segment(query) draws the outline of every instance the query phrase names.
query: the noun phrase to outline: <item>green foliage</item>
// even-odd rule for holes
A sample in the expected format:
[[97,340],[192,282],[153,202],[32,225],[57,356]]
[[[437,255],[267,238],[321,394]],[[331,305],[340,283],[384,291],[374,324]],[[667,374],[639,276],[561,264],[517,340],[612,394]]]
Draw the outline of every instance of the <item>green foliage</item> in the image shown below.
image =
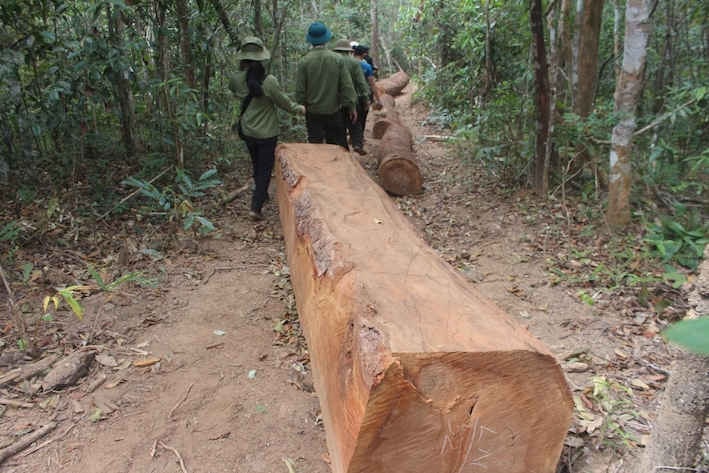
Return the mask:
[[175,189],[171,186],[166,186],[160,189],[148,182],[132,176],[124,180],[123,184],[139,189],[141,195],[147,198],[149,202],[165,215],[169,221],[180,220],[185,231],[195,227],[203,234],[209,233],[215,229],[213,223],[203,216],[199,210],[195,209],[191,200],[205,195],[203,191],[211,189],[221,184],[220,180],[214,177],[217,173],[217,169],[211,169],[203,173],[196,181],[192,179],[187,171],[178,168],[175,179]]
[[156,282],[143,276],[142,272],[134,272],[126,273],[110,283],[106,283],[100,274],[93,265],[89,265],[87,269],[88,272],[97,285],[102,291],[111,292],[115,290],[122,285],[129,282],[134,282],[143,287],[154,287]]
[[663,336],[671,342],[679,345],[694,353],[705,355],[709,355],[709,315],[695,319],[689,319],[680,321],[673,324],[663,332]]
[[[709,241],[709,222],[703,221],[701,214],[697,212],[685,212],[675,217],[660,217],[657,222],[648,225],[648,234],[644,239],[651,247],[654,253],[664,262],[675,262],[689,269],[695,269],[701,260],[704,248]],[[683,221],[675,219],[680,217]]]
[[626,426],[626,421],[641,417],[635,410],[635,405],[632,400],[632,389],[616,381],[603,376],[597,376],[592,379],[593,387],[590,396],[596,403],[604,417],[600,429],[603,442],[613,447],[618,447],[617,442],[627,446],[633,443],[636,439]]
[[14,221],[10,221],[0,226],[0,242],[6,242],[10,244],[14,244],[19,237],[21,233],[21,229],[18,224]]

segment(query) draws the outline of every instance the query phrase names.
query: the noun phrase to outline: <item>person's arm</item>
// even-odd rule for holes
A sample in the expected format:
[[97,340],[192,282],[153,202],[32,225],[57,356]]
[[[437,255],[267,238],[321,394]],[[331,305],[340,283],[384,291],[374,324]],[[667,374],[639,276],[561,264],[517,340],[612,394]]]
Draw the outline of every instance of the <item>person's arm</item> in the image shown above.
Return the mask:
[[339,76],[340,94],[342,105],[347,111],[350,118],[353,123],[357,120],[356,104],[358,100],[351,77],[345,65],[344,61],[339,61]]
[[265,95],[267,96],[280,108],[291,113],[304,113],[304,106],[296,103],[289,98],[281,89],[276,77],[270,75],[265,78],[263,86]]
[[238,72],[229,76],[229,88],[234,95],[239,99],[243,99],[247,95],[244,91],[245,85],[245,72]]
[[296,83],[295,96],[296,102],[303,105],[307,105],[306,100],[306,80],[305,76],[304,63],[305,59],[302,59],[300,64],[298,65],[296,75]]
[[374,96],[375,104],[380,105],[381,105],[380,94],[379,90],[376,85],[375,80],[373,75],[372,75],[368,77],[369,86]]
[[353,64],[353,67],[356,66],[356,72],[353,74],[355,78],[354,83],[355,88],[359,95],[364,96],[368,98],[368,92],[370,87],[362,69],[358,64]]

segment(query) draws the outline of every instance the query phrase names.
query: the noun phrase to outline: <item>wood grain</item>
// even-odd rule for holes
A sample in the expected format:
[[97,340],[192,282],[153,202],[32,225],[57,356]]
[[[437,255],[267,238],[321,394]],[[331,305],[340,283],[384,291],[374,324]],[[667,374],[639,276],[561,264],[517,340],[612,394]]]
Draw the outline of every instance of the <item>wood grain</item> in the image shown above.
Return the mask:
[[572,401],[561,370],[545,346],[479,292],[429,248],[389,198],[348,153],[332,145],[284,144],[277,149],[278,200],[297,305],[312,361],[315,387],[320,399],[333,471],[337,473],[475,473],[553,473],[571,417]]

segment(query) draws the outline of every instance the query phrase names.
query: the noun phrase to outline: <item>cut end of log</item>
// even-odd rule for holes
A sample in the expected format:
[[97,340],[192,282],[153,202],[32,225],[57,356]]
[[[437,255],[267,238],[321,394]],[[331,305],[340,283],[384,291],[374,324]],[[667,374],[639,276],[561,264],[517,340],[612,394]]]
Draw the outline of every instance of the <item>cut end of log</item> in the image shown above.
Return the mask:
[[381,181],[382,187],[391,194],[398,196],[402,196],[412,194],[418,194],[423,192],[423,178],[417,164],[411,160],[410,156],[399,156],[393,154],[384,157],[380,163],[378,171]]
[[409,76],[403,71],[401,70],[396,73],[386,78],[376,82],[376,86],[387,94],[393,96],[397,96],[401,94],[403,90],[409,82]]
[[460,273],[449,266],[418,236],[409,221],[349,153],[334,145],[288,144],[279,146],[277,174],[279,208],[297,306],[312,362],[314,383],[320,399],[333,473],[375,473],[395,471],[410,473],[553,473],[571,417],[573,403],[560,368],[545,346],[474,289]]
[[559,441],[550,452],[548,438],[563,439],[571,417],[571,405],[563,379],[553,358],[533,352],[517,351],[492,353],[460,353],[394,354],[396,361],[390,365],[383,379],[372,391],[348,473],[367,473],[375,471],[440,472],[470,473],[484,471],[512,473],[553,472],[562,446]]
[[377,139],[381,139],[389,128],[389,127],[395,122],[387,118],[383,118],[376,121],[373,126],[372,133],[373,138]]

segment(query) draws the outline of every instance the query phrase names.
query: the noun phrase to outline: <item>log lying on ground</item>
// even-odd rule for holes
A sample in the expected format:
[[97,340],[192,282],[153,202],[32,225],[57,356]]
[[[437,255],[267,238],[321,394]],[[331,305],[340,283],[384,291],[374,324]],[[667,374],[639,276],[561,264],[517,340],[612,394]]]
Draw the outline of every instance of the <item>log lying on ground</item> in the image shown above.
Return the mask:
[[381,139],[388,128],[393,123],[401,123],[400,118],[397,111],[395,109],[395,98],[387,94],[381,94],[380,99],[382,110],[375,113],[375,121],[372,130],[372,136],[376,139]]
[[391,95],[385,93],[380,95],[380,102],[382,106],[385,110],[392,111],[394,111],[395,107],[395,98]]
[[376,153],[378,161],[378,171],[381,181],[382,187],[390,193],[399,196],[420,193],[423,189],[423,178],[413,151],[413,136],[410,130],[402,124],[398,114],[395,109],[395,98],[385,93],[380,98],[383,108],[375,120],[372,131],[373,137],[381,140]]
[[333,145],[285,144],[277,149],[278,198],[293,288],[312,363],[314,383],[320,399],[333,473],[476,473],[554,473],[572,412],[571,398],[560,368],[545,346],[477,291],[423,242],[407,219],[347,152]]
[[382,91],[392,96],[397,96],[401,94],[404,88],[408,85],[409,77],[404,71],[401,70],[396,73],[386,78],[376,82],[376,86]]
[[422,193],[423,187],[423,178],[413,150],[413,136],[410,130],[399,123],[390,123],[380,141],[376,156],[378,160],[378,172],[382,187],[391,194],[399,196]]

